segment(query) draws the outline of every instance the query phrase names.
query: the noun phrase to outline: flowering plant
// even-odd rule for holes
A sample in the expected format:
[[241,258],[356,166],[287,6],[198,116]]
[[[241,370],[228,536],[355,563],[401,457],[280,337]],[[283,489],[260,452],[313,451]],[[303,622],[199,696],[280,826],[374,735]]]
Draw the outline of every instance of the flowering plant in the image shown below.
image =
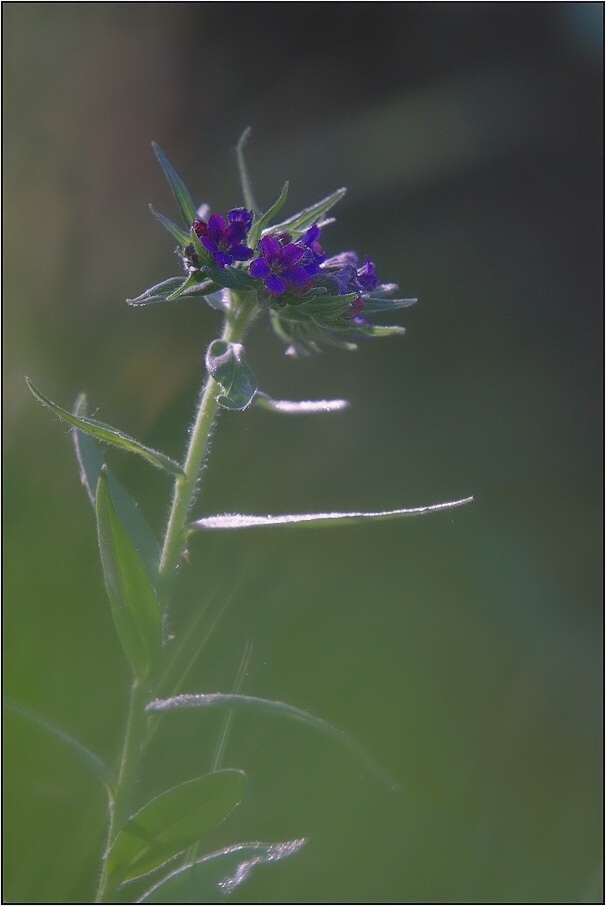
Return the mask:
[[[221,514],[190,519],[202,465],[208,454],[213,426],[220,409],[243,410],[253,404],[284,414],[340,410],[348,404],[341,400],[294,401],[274,400],[262,392],[244,356],[244,338],[251,323],[265,312],[289,355],[308,355],[326,345],[355,350],[355,339],[404,333],[402,327],[373,324],[375,314],[412,305],[414,299],[394,299],[395,284],[380,284],[373,262],[348,251],[329,257],[323,247],[322,230],[332,221],[326,215],[344,193],[343,189],[281,222],[273,223],[287,198],[287,184],[274,204],[263,214],[255,204],[244,160],[245,133],[237,148],[245,204],[222,215],[194,205],[188,190],[160,149],[154,147],[184,220],[185,229],[153,211],[175,240],[184,275],[169,278],[129,302],[136,306],[186,299],[203,301],[224,316],[223,333],[210,343],[205,355],[206,375],[182,463],[87,415],[87,399],[81,394],[70,412],[48,399],[28,380],[35,397],[71,426],[80,476],[94,509],[105,585],[116,630],[133,674],[130,706],[117,775],[83,745],[21,704],[8,700],[9,707],[64,741],[87,768],[107,787],[109,807],[107,840],[101,863],[97,902],[127,901],[132,881],[139,882],[136,902],[203,902],[240,884],[257,863],[274,861],[296,852],[306,841],[298,839],[276,843],[245,843],[200,856],[200,839],[234,809],[243,797],[244,772],[219,767],[234,709],[267,709],[334,735],[366,758],[354,741],[319,718],[285,703],[239,694],[250,653],[247,647],[233,693],[181,693],[180,683],[170,686],[165,619],[187,539],[192,533],[287,524],[330,524],[401,517],[457,506],[471,499],[390,511],[277,515]],[[151,738],[166,713],[175,709],[220,707],[227,711],[210,772],[161,792],[146,803],[137,802],[136,781]],[[166,532],[160,546],[136,504],[103,461],[96,442],[108,443],[140,456],[175,479]]]

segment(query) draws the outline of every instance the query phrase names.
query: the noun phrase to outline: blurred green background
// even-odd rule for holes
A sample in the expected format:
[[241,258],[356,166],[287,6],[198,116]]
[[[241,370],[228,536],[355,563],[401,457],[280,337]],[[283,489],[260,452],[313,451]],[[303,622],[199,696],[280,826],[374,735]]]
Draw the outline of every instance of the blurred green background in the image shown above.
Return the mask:
[[[600,902],[602,838],[602,3],[459,3],[250,4],[230,3],[5,3],[4,17],[4,601],[5,691],[61,726],[114,765],[125,718],[129,675],[106,605],[91,509],[78,480],[68,432],[27,394],[24,373],[63,406],[84,390],[101,418],[180,458],[201,375],[203,352],[220,327],[215,311],[178,304],[130,310],[123,301],[178,270],[171,239],[148,213],[148,201],[173,218],[172,198],[148,143],[157,140],[199,201],[221,211],[241,203],[232,147],[245,126],[253,126],[248,159],[259,202],[266,207],[290,179],[288,214],[345,184],[350,190],[324,240],[329,254],[352,247],[376,260],[380,276],[421,301],[398,316],[408,335],[292,362],[264,321],[251,331],[247,355],[264,391],[278,398],[346,397],[353,406],[342,414],[293,419],[258,411],[222,415],[197,512],[275,513],[416,506],[474,494],[472,506],[420,519],[340,529],[251,531],[193,539],[169,626],[176,636],[202,607],[201,636],[224,602],[230,601],[185,691],[230,691],[247,641],[255,645],[243,692],[292,702],[345,729],[400,786],[395,792],[334,741],[271,716],[237,716],[224,761],[250,775],[245,803],[206,841],[206,850],[246,840],[309,839],[299,855],[261,869],[230,898],[242,902]],[[104,796],[55,740],[10,714],[5,718],[4,891],[5,902],[86,902],[93,895],[104,831]],[[139,800],[208,770],[221,716],[182,712],[168,717],[138,791]],[[142,462],[108,452],[110,462],[160,534],[167,509],[169,481]]]

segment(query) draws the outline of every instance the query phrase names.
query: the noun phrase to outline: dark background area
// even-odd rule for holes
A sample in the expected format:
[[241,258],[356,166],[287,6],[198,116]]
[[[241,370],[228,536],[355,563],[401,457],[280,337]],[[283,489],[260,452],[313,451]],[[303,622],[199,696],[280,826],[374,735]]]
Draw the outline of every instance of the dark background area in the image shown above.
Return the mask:
[[[244,127],[252,126],[248,157],[257,198],[267,208],[290,179],[287,215],[346,184],[349,192],[322,238],[329,254],[353,247],[419,303],[396,316],[408,334],[304,360],[290,361],[265,322],[254,326],[246,353],[264,391],[277,398],[346,397],[353,405],[344,413],[291,420],[260,411],[224,415],[217,430],[209,472],[195,512],[284,513],[418,506],[474,494],[472,506],[420,519],[321,531],[256,531],[194,539],[170,622],[176,636],[204,605],[209,621],[226,599],[230,603],[189,682],[189,691],[230,691],[247,639],[255,645],[244,692],[293,702],[345,729],[400,786],[395,793],[338,743],[271,717],[238,717],[226,753],[226,764],[247,770],[250,788],[242,806],[204,842],[207,850],[239,841],[309,838],[302,852],[278,865],[262,867],[230,898],[242,902],[596,902],[602,901],[603,147],[602,3],[254,3],[4,3],[4,690],[58,724],[114,765],[125,716],[128,675],[106,605],[90,506],[79,484],[67,431],[27,394],[24,373],[62,406],[84,389],[100,417],[174,456],[181,457],[207,345],[220,328],[215,311],[178,304],[130,310],[123,301],[178,270],[171,240],[147,212],[148,201],[172,218],[174,205],[148,143],[157,140],[199,201],[221,211],[241,203],[233,148]],[[10,714],[5,721],[5,898],[7,902],[83,902],[93,895],[105,817],[102,795],[59,744]],[[208,770],[220,716],[170,716],[139,789],[141,802],[170,785]],[[160,534],[170,486],[147,466],[110,451],[108,459]]]

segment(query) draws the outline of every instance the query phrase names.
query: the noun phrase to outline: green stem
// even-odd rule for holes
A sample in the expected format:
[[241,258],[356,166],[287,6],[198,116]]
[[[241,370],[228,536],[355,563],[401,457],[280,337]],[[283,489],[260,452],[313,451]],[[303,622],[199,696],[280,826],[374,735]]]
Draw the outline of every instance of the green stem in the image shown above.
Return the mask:
[[[216,397],[222,390],[209,374],[203,387],[186,454],[183,475],[176,478],[172,504],[160,560],[160,576],[166,583],[172,579],[182,550],[187,515],[195,495],[201,466],[207,453],[218,406]],[[135,679],[132,687],[128,718],[117,785],[114,796],[110,798],[108,838],[97,896],[97,903],[111,902],[116,892],[115,885],[108,874],[108,858],[112,845],[130,817],[134,790],[141,754],[149,734],[145,708],[150,698],[149,683]],[[230,312],[226,318],[221,339],[229,343],[239,342],[258,311],[256,306],[232,294]]]
[[124,743],[115,796],[110,800],[109,813],[109,826],[106,851],[104,855],[102,871],[97,897],[98,903],[110,901],[115,891],[107,870],[109,852],[115,840],[129,818],[142,746],[147,728],[147,720],[145,709],[149,699],[148,685],[135,677],[132,688]]
[[[176,478],[173,499],[160,561],[160,574],[162,578],[170,580],[176,568],[183,544],[183,533],[189,509],[195,495],[200,469],[208,449],[218,407],[216,396],[221,393],[221,388],[209,374],[201,393],[200,401],[191,433],[186,458],[183,467],[185,474]],[[242,305],[236,308],[234,315],[226,319],[221,339],[227,342],[239,342],[256,314],[256,308]]]

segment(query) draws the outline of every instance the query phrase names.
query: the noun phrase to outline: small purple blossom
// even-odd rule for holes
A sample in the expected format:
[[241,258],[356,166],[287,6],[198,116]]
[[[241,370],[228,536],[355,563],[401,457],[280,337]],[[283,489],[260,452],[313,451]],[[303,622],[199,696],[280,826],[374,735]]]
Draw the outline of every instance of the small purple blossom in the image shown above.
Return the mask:
[[320,266],[326,259],[326,255],[318,240],[319,240],[321,230],[317,224],[313,224],[303,235],[298,242],[306,248],[304,257],[301,263],[309,276],[313,276],[319,273]]
[[227,213],[227,221],[219,214],[212,214],[207,222],[198,219],[194,220],[192,226],[202,245],[212,256],[217,266],[222,268],[234,261],[246,261],[252,257],[253,251],[245,245],[244,241],[252,223],[253,213],[244,208],[234,208]]
[[363,266],[357,270],[357,279],[363,289],[369,292],[375,289],[379,282],[378,278],[375,273],[375,265],[367,255]]
[[306,266],[301,263],[307,251],[306,247],[290,242],[282,246],[274,236],[269,235],[262,238],[259,243],[260,257],[256,258],[249,266],[249,275],[264,280],[267,291],[273,296],[279,296],[288,289],[298,292],[307,288],[311,282],[311,278],[307,271]]
[[336,285],[338,294],[342,295],[353,292],[361,294],[372,292],[378,285],[379,281],[375,271],[375,265],[367,255],[363,265],[358,268],[358,255],[354,252],[348,251],[325,260],[322,265],[322,271],[325,271]]

